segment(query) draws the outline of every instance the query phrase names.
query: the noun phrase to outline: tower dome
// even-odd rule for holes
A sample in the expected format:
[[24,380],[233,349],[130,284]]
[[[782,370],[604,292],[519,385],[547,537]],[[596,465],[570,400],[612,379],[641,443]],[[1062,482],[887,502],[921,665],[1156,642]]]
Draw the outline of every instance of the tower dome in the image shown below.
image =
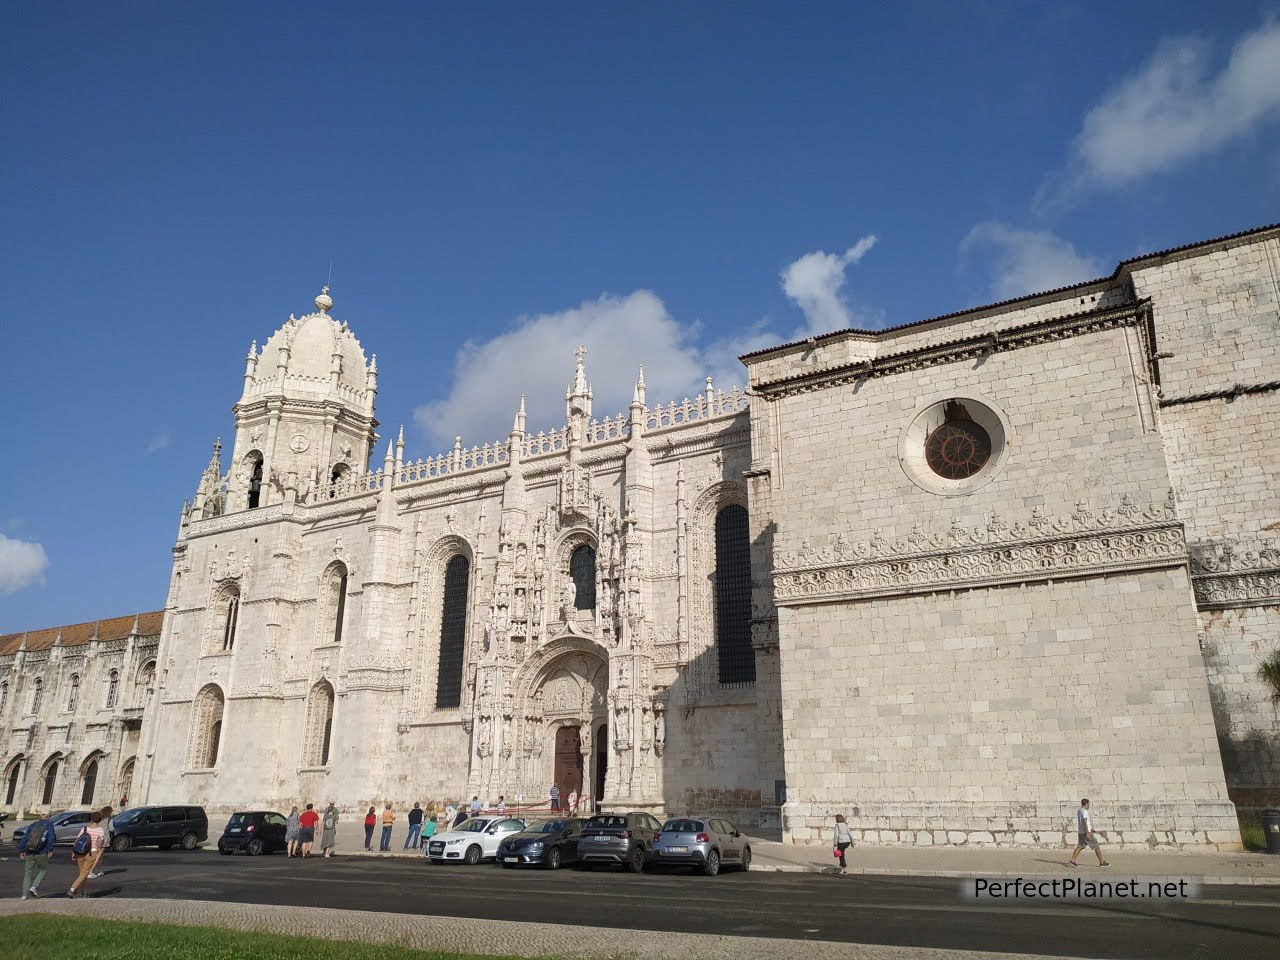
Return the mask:
[[290,319],[272,335],[263,348],[258,370],[259,378],[269,380],[282,365],[285,373],[284,386],[290,395],[304,394],[329,395],[335,391],[351,401],[364,396],[367,366],[363,349],[345,322],[337,322],[330,314],[333,302],[326,285],[315,299],[316,312]]

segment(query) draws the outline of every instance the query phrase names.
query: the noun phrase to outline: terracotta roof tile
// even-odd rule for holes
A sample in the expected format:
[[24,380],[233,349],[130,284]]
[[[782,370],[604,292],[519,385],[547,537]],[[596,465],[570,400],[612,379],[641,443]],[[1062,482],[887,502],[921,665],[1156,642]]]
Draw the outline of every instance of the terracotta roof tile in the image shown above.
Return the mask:
[[152,612],[140,614],[138,618],[138,635],[146,637],[157,636],[161,633],[164,611],[156,611]]
[[125,639],[130,635],[137,615],[129,615],[100,621],[99,632],[99,638],[104,641]]
[[59,628],[55,627],[34,631],[29,631],[26,636],[25,646],[28,651],[35,651],[46,650],[52,647],[58,635]]
[[164,611],[154,611],[97,621],[91,621],[59,627],[0,635],[0,656],[15,653],[23,644],[25,637],[25,649],[33,651],[50,649],[61,635],[61,645],[74,646],[85,644],[96,637],[102,640],[113,640],[126,639],[133,631],[136,622],[139,636],[155,636],[160,634]]
[[21,643],[24,633],[15,633],[12,634],[0,636],[0,655],[7,655],[16,652]]

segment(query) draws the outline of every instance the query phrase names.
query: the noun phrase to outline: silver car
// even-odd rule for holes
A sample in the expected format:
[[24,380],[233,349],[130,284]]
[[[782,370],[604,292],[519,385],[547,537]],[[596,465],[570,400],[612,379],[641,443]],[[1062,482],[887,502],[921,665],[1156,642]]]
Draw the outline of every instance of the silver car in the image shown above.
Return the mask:
[[[91,811],[66,811],[49,816],[53,824],[55,832],[56,844],[73,844],[79,834],[88,823],[91,815]],[[15,829],[12,834],[12,841],[15,846],[21,847],[27,830],[31,824],[27,823]]]
[[652,861],[654,865],[681,865],[701,869],[706,876],[716,876],[723,866],[735,866],[744,871],[749,869],[751,861],[750,841],[730,822],[721,818],[707,817],[669,818],[663,825],[654,848]]

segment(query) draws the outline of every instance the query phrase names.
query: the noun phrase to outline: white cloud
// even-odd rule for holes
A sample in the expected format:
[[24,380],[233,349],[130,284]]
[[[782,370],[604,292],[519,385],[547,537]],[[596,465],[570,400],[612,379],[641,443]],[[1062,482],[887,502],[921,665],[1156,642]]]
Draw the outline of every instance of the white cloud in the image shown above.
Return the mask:
[[1240,38],[1222,69],[1216,75],[1210,70],[1210,44],[1198,37],[1164,39],[1147,62],[1109,91],[1086,114],[1066,168],[1049,178],[1036,196],[1038,208],[1052,207],[1093,188],[1120,186],[1175,167],[1194,158],[1216,151],[1280,114],[1280,23],[1268,23]]
[[993,278],[989,293],[993,300],[998,301],[1056,288],[1097,277],[1102,273],[1101,263],[1095,258],[1078,252],[1071,243],[1049,232],[1017,228],[1001,222],[989,221],[976,225],[961,242],[961,255],[977,250],[988,258]]
[[[506,439],[522,392],[527,396],[527,428],[533,432],[564,424],[564,392],[574,376],[574,351],[580,343],[587,347],[586,373],[594,391],[593,412],[598,419],[627,410],[639,366],[644,365],[649,404],[684,398],[703,387],[708,370],[696,341],[697,326],[682,325],[670,316],[660,297],[642,289],[624,297],[605,295],[563,312],[522,317],[513,328],[486,341],[465,343],[455,359],[452,384],[446,397],[416,408],[415,419],[437,451],[451,448],[454,434],[461,434],[466,445]],[[745,372],[731,353],[716,365],[731,382],[742,384]]]
[[151,455],[160,451],[168,447],[171,442],[171,434],[167,431],[161,431],[153,436],[148,443],[144,451],[145,455]]
[[861,260],[877,241],[875,234],[863,237],[841,255],[818,251],[806,254],[789,265],[781,274],[782,287],[785,294],[798,305],[805,315],[806,323],[793,334],[793,339],[844,329],[853,325],[857,314],[842,295],[846,269]]
[[0,594],[10,594],[35,583],[42,583],[49,561],[43,547],[38,543],[23,541],[0,534]]

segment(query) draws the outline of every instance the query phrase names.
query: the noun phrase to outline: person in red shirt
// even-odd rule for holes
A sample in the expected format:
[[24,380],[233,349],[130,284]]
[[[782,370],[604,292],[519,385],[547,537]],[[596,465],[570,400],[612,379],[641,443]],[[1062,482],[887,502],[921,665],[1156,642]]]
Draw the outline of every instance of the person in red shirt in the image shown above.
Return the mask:
[[364,849],[370,852],[372,836],[377,822],[375,807],[371,805],[364,820],[365,834],[365,842]]
[[316,826],[319,820],[319,816],[313,808],[313,804],[308,803],[304,812],[299,819],[300,834],[299,838],[301,845],[302,857],[309,857],[314,840]]

